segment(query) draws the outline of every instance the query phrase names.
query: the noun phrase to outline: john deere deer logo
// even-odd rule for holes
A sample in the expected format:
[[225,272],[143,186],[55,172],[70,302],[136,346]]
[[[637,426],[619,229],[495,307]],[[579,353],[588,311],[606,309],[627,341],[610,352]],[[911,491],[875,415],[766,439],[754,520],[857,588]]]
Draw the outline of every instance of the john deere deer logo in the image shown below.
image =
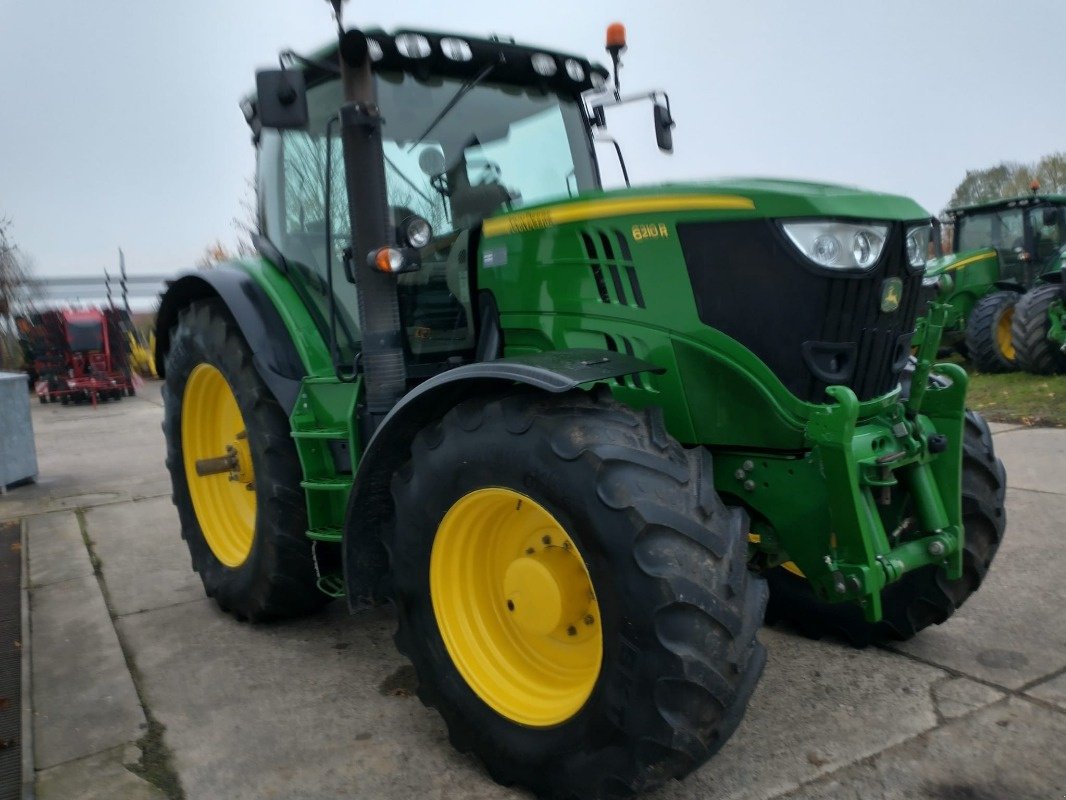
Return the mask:
[[882,312],[889,313],[896,311],[899,307],[901,301],[902,291],[902,279],[893,277],[885,280],[882,286],[882,293],[880,307]]

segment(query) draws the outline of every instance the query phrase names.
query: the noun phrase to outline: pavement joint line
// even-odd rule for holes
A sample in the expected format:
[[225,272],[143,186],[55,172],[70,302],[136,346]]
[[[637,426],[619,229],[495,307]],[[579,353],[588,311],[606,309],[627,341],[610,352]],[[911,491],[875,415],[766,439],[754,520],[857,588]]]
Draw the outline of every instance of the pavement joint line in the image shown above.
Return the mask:
[[[51,514],[66,513],[76,514],[77,512],[124,503],[133,503],[165,497],[170,497],[172,493],[168,491],[155,494],[141,495],[115,499],[86,505],[61,508],[50,508],[28,513],[14,513],[10,517],[0,514],[0,522],[15,521],[22,519],[28,520],[37,517]],[[58,502],[68,498],[47,498],[44,502]],[[89,494],[94,492],[85,492]]]
[[35,800],[35,753],[33,729],[32,682],[32,617],[30,611],[30,585],[28,543],[28,525],[24,519],[20,521],[21,570],[20,583],[21,621],[20,619],[21,672],[21,800]]
[[930,683],[928,688],[930,703],[936,719],[936,727],[940,727],[950,721],[943,713],[940,707],[940,703],[937,697],[937,688],[942,686],[957,678],[949,674],[937,680]]
[[[852,760],[802,781],[795,786],[775,794],[768,795],[768,800],[787,800],[791,797],[803,797],[799,793],[814,785],[830,779],[838,773],[856,766],[872,765],[877,758],[925,737],[937,730],[959,723],[976,714],[999,705],[1006,705],[1012,698],[1008,695],[992,702],[975,708],[950,720],[945,724],[937,724],[909,736],[887,747],[858,759]],[[1021,698],[1028,701],[1032,698]]]
[[1024,693],[1044,683],[1055,679],[1065,674],[1066,674],[1066,666],[1065,666],[1053,672],[1033,680],[1019,688],[1019,693]]
[[152,608],[140,609],[133,611],[124,613],[112,614],[112,619],[115,620],[125,619],[144,614],[175,608],[180,606],[203,602],[204,598],[196,598],[188,600],[180,601],[170,604]]
[[1012,486],[1008,484],[1007,489],[1015,491],[1027,492],[1055,496],[1066,496],[1066,492],[1057,492],[1041,489],[1035,489],[1022,487]]
[[965,673],[956,668],[936,663],[927,659],[882,643],[878,648],[886,652],[901,656],[922,664],[936,668],[948,673],[953,677],[965,679],[985,686],[1006,694],[1008,698],[1013,697],[1037,704],[1061,714],[1066,714],[1062,708],[1046,701],[1031,696],[1023,693],[1029,689],[1066,672],[1066,667],[1060,668],[1025,684],[1017,689],[1013,689],[983,678]]
[[154,716],[147,702],[140,673],[133,658],[130,647],[120,627],[114,624],[117,619],[111,597],[102,570],[102,563],[95,551],[89,532],[85,513],[89,508],[79,508],[75,511],[83,541],[93,565],[95,577],[118,640],[120,649],[142,710],[147,722],[147,731],[135,742],[141,753],[140,764],[135,768],[131,765],[123,764],[129,771],[162,791],[169,800],[187,800],[173,761],[173,755],[163,741],[164,727]]

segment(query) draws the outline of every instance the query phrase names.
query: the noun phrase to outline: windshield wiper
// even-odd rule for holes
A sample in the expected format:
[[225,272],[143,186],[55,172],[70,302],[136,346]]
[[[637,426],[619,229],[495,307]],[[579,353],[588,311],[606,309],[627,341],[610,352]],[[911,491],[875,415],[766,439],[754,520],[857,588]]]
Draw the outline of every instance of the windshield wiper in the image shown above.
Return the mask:
[[496,66],[496,62],[488,65],[474,77],[462,85],[429,125],[408,149],[408,153],[412,152],[436,127],[467,93],[476,87],[489,76]]

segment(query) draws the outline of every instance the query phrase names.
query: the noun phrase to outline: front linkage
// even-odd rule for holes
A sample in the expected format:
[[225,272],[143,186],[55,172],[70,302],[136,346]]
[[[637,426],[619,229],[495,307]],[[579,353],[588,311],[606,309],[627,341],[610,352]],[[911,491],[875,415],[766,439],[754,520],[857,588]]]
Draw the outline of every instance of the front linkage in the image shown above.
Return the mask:
[[[848,387],[832,386],[826,392],[835,402],[817,408],[804,430],[810,450],[802,458],[772,459],[755,455],[718,457],[719,466],[729,468],[748,495],[746,499],[768,518],[766,526],[755,525],[753,540],[769,566],[785,564],[806,577],[817,597],[826,602],[857,602],[871,624],[882,619],[881,591],[907,573],[929,565],[944,566],[951,581],[962,577],[963,535],[961,494],[966,372],[954,364],[933,364],[951,307],[934,301],[922,332],[908,398],[890,396],[870,410]],[[775,507],[796,507],[797,502],[805,503],[806,513],[788,515],[788,524],[775,524]]]

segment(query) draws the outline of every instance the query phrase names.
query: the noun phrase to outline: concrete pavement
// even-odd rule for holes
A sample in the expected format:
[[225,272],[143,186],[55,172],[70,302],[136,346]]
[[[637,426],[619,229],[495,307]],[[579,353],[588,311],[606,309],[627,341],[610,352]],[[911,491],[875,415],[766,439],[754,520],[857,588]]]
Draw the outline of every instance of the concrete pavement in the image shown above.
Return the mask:
[[[439,717],[416,701],[411,667],[392,647],[393,618],[386,608],[352,619],[338,603],[309,620],[262,626],[240,625],[205,599],[178,532],[164,461],[158,385],[150,384],[140,396],[98,408],[34,406],[41,481],[0,498],[0,519],[27,518],[30,569],[37,784],[39,798],[297,798],[527,797],[494,784],[475,761],[452,750]],[[810,642],[775,628],[760,634],[769,651],[769,665],[742,726],[720,754],[688,779],[657,791],[657,800],[688,798],[974,798],[1059,798],[1066,794],[1066,628],[1062,521],[1066,515],[1066,432],[994,425],[996,447],[1009,473],[1007,538],[984,586],[953,619],[900,646],[856,651],[835,642]]]

